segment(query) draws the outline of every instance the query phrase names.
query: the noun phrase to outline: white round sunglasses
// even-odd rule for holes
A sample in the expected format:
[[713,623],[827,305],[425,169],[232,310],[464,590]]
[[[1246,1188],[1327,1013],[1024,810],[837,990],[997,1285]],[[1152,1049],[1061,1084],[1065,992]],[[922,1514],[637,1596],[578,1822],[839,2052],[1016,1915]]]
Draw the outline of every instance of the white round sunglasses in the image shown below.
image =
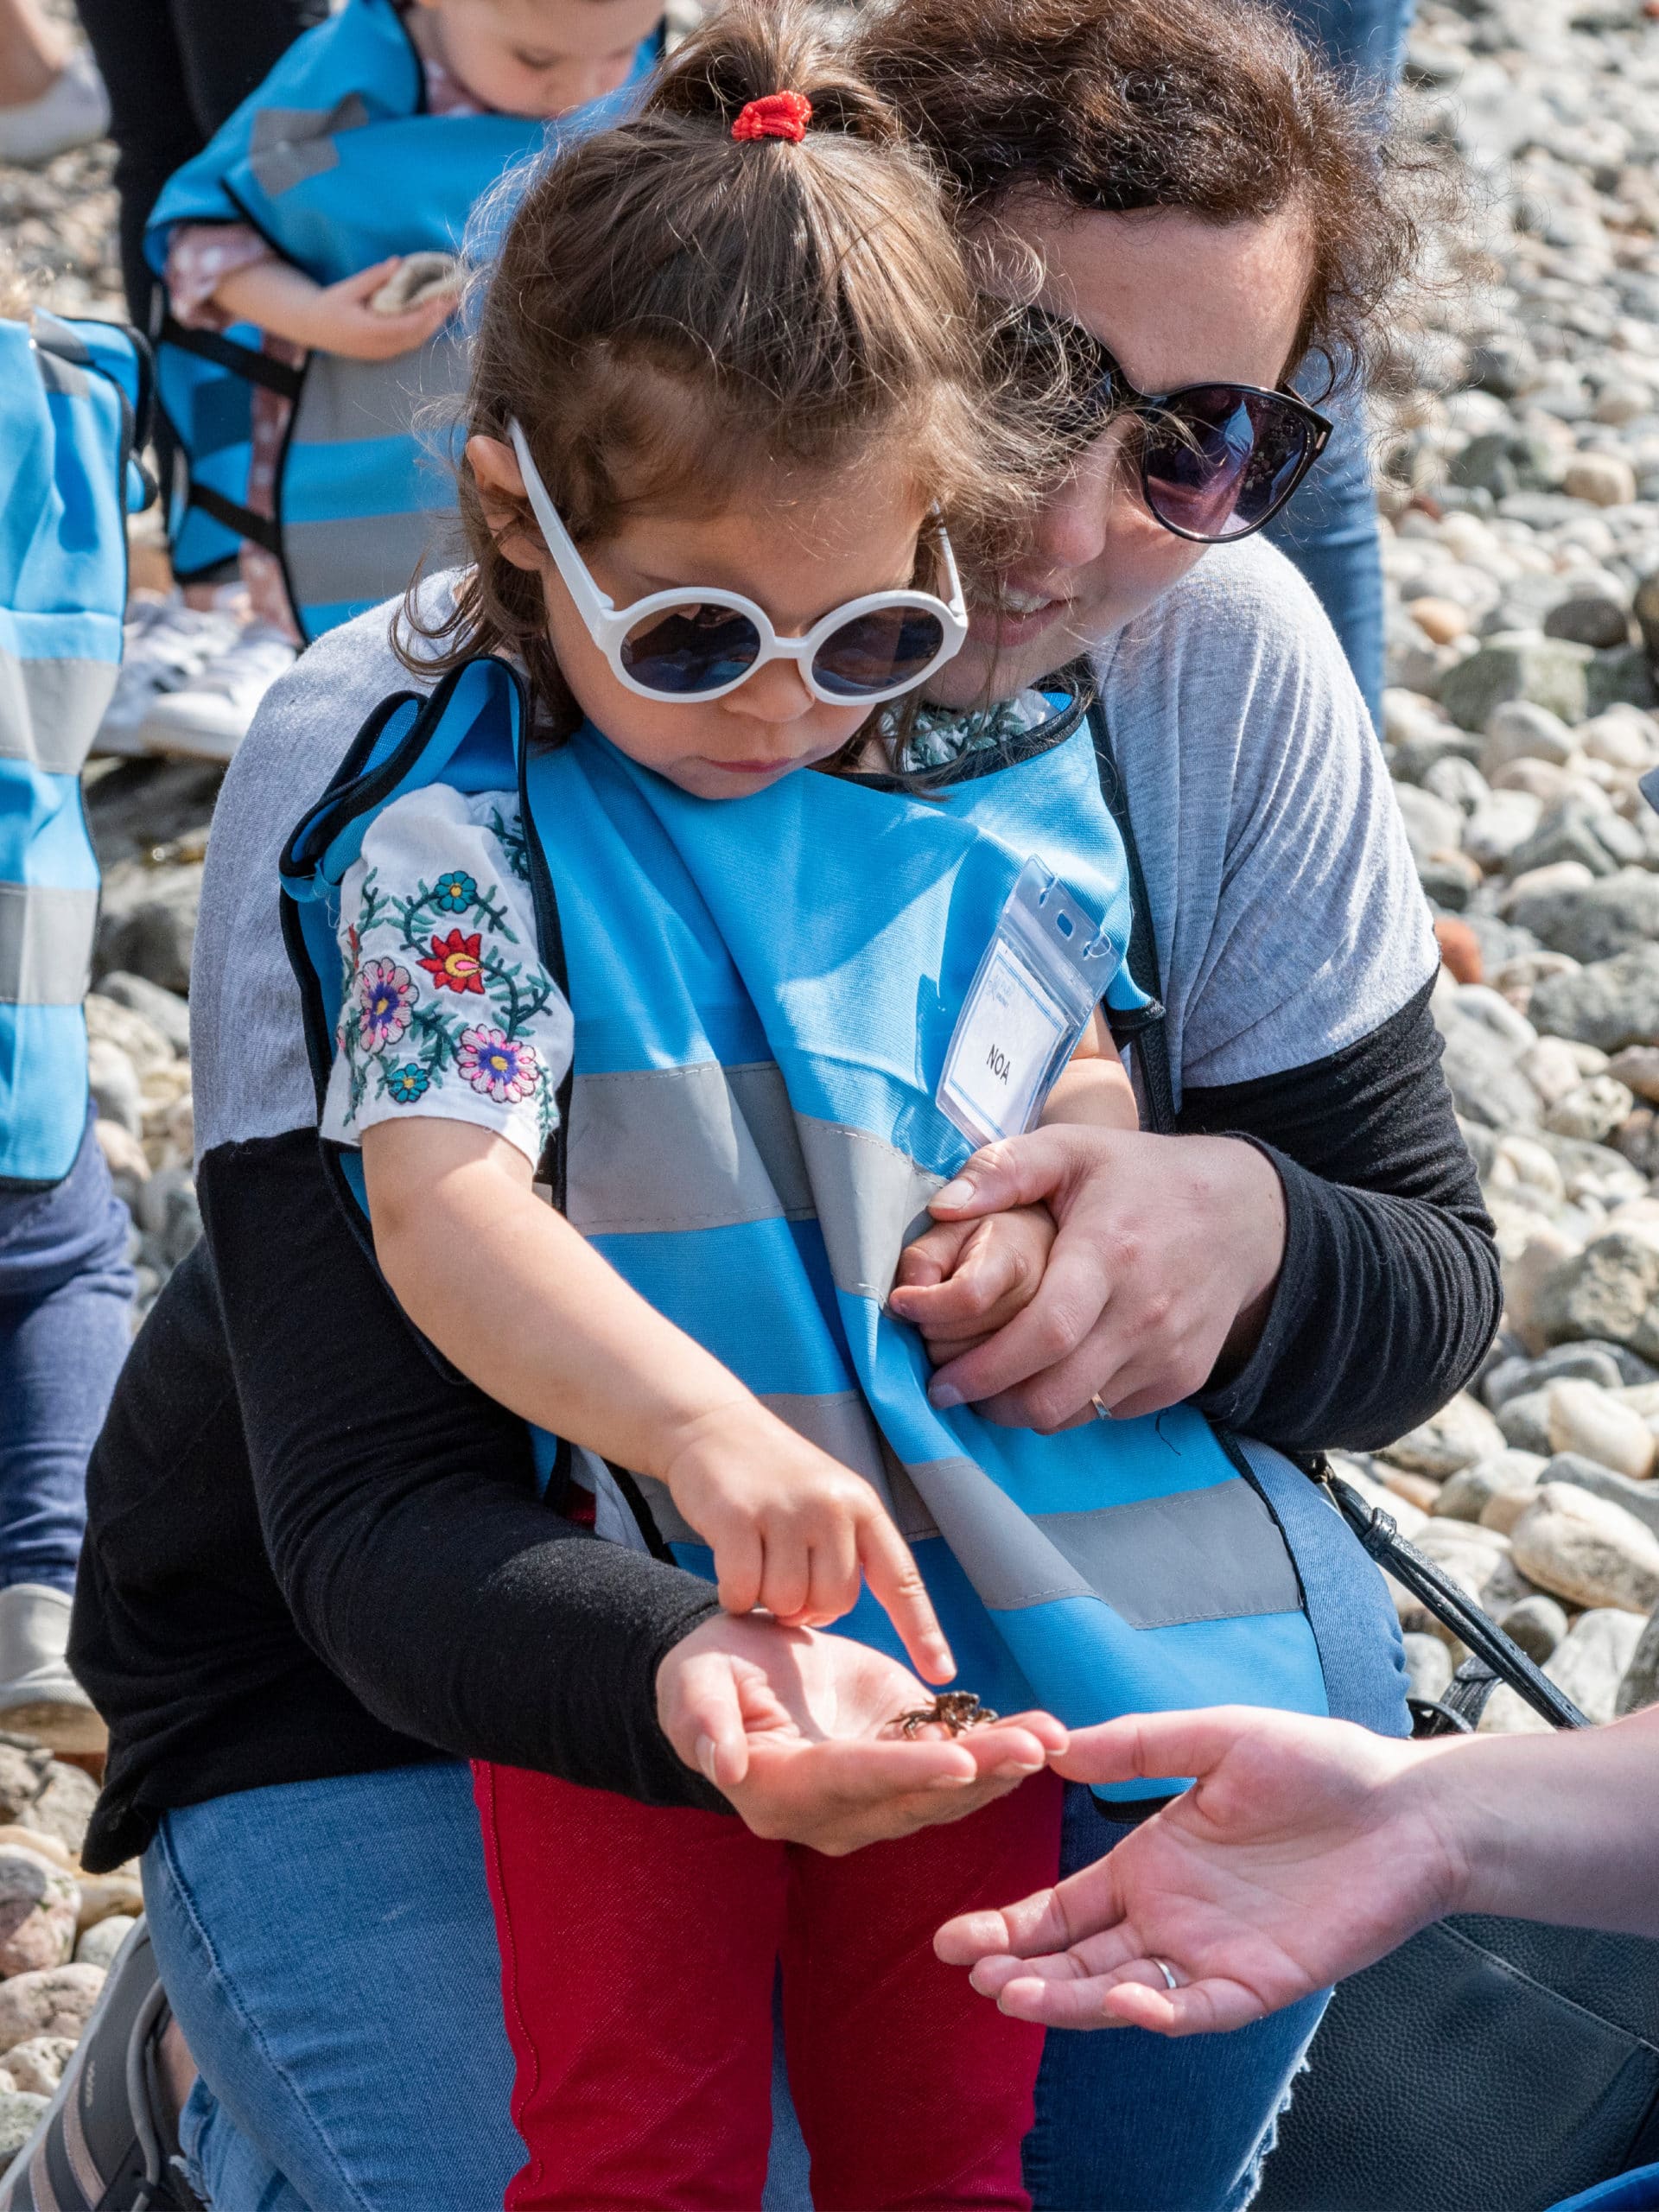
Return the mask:
[[762,607],[744,596],[719,588],[682,588],[656,592],[620,610],[599,588],[550,499],[517,420],[508,429],[533,513],[556,567],[590,635],[620,682],[636,695],[651,699],[705,702],[728,696],[768,661],[795,661],[808,691],[826,704],[877,704],[912,690],[960,651],[968,633],[967,612],[952,550],[942,524],[938,533],[950,599],[914,590],[887,590],[861,596],[825,614],[802,637],[779,637]]

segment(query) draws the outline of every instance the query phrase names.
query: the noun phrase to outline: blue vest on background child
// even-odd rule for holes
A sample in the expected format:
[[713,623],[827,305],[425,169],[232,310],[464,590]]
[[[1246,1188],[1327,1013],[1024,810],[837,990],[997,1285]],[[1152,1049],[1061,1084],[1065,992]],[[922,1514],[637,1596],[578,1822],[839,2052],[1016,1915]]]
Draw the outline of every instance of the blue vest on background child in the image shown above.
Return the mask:
[[[452,322],[417,352],[376,364],[314,352],[298,370],[261,352],[258,329],[242,324],[222,334],[185,328],[169,317],[161,326],[157,352],[158,394],[180,441],[188,474],[173,493],[169,518],[175,573],[188,580],[232,556],[245,537],[279,557],[301,633],[308,640],[407,587],[439,518],[453,509],[453,488],[443,466],[422,447],[416,410],[465,388],[464,343]],[[632,79],[614,94],[552,123],[496,114],[435,117],[425,112],[423,67],[392,0],[348,0],[340,12],[301,37],[204,149],[168,182],[149,219],[146,249],[158,276],[164,274],[169,232],[178,223],[249,223],[280,255],[327,286],[397,253],[460,251],[474,205],[512,168],[558,145],[564,134],[620,120],[660,50],[658,39],[642,42]],[[296,402],[279,470],[273,520],[247,509],[251,393],[257,385]]]
[[149,398],[148,355],[140,340],[116,326],[35,315],[30,324],[0,320],[0,478],[6,490],[0,521],[0,1186],[53,1186],[70,1172],[86,1127],[88,1096],[84,996],[89,984],[99,879],[81,802],[79,772],[114,688],[121,658],[127,586],[126,515],[147,504],[152,490],[135,457]]
[[[1118,1008],[1141,1001],[1121,961],[1131,925],[1125,861],[1086,722],[1049,747],[918,796],[878,784],[800,772],[746,799],[701,801],[630,761],[589,727],[559,748],[524,746],[521,688],[502,663],[480,659],[451,676],[427,703],[405,696],[373,718],[284,858],[285,914],[320,1084],[326,1083],[341,994],[337,891],[375,811],[403,792],[440,780],[467,791],[519,786],[546,962],[569,990],[575,1051],[553,1168],[554,1196],[570,1220],[652,1305],[698,1339],[789,1424],[873,1482],[912,1544],[958,1660],[958,1682],[1004,1712],[1040,1704],[1074,1726],[1133,1711],[1240,1701],[1323,1714],[1327,1709],[1321,1664],[1290,1549],[1250,1457],[1189,1406],[1044,1437],[928,1403],[929,1364],[918,1333],[884,1311],[899,1253],[970,1147],[934,1103],[948,1043],[982,955],[1027,856],[1039,855],[1110,938],[1119,961],[1105,995]],[[601,1469],[601,1507],[632,1506],[652,1548],[706,1575],[711,1556],[656,1483]],[[888,1620],[866,1592],[840,1630],[901,1656]],[[338,1155],[361,1203],[360,1156]],[[1104,1794],[1144,1796],[1171,1786],[1141,1782]]]

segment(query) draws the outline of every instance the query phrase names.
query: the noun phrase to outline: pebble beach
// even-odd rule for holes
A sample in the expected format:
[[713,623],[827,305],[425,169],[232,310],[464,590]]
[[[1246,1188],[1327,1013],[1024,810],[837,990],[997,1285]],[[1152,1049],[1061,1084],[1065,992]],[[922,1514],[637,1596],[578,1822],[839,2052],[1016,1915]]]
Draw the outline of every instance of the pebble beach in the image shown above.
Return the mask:
[[[1444,957],[1433,1001],[1448,1079],[1497,1230],[1507,1292],[1503,1327],[1475,1383],[1423,1427],[1372,1455],[1333,1455],[1338,1469],[1497,1618],[1594,1721],[1659,1700],[1659,816],[1639,790],[1659,750],[1659,0],[1422,0],[1411,44],[1402,128],[1431,140],[1465,175],[1467,215],[1444,244],[1421,318],[1397,334],[1404,390],[1374,409],[1388,601],[1388,674],[1382,741]],[[105,875],[88,1027],[101,1141],[132,1217],[141,1316],[201,1231],[192,1177],[188,970],[219,770],[193,762],[100,759],[86,772],[86,804]],[[56,2081],[139,1901],[135,1873],[92,1878],[78,1865],[93,1784],[22,1739],[0,1736],[0,2161],[24,2139]],[[0,168],[0,230],[41,304],[64,314],[121,316],[110,147],[100,144],[31,170]],[[1396,1592],[1414,1694],[1440,1697],[1463,1649],[1402,1588]],[[1479,1724],[1487,1732],[1544,1727],[1512,1692],[1498,1690]],[[155,518],[137,524],[135,579],[160,581]]]

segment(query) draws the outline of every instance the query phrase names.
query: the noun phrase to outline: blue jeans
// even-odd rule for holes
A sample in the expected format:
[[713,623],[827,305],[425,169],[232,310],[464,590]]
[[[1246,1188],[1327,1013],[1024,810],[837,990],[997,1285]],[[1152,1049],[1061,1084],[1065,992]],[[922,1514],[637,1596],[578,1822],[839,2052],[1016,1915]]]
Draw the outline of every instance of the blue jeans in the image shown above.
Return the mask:
[[[506,2113],[513,2067],[500,2018],[499,1969],[467,1772],[448,1763],[248,1791],[169,1813],[143,1860],[145,1897],[159,1968],[202,2075],[186,2107],[182,2134],[200,2193],[221,2212],[395,2212],[432,2202],[458,2212],[495,2207],[524,2154]],[[1038,2085],[1038,2123],[1027,2145],[1027,2177],[1040,2212],[1231,2212],[1249,2201],[1256,2168],[1324,2000],[1317,1998],[1236,2035],[1173,2043],[1135,2031],[1050,2036]],[[1257,1473],[1294,1547],[1334,1713],[1397,1735],[1406,1729],[1400,1637],[1382,1579],[1313,1486],[1284,1462],[1251,1448]],[[780,2082],[776,2083],[769,2212],[807,2212],[805,2154]],[[1069,1791],[1063,1859],[1068,1872],[1101,1855],[1122,1833],[1081,1789]]]
[[[1380,729],[1384,670],[1383,591],[1379,537],[1369,455],[1358,394],[1338,399],[1331,409],[1336,432],[1318,465],[1286,512],[1267,532],[1305,574],[1332,622],[1376,728]],[[1303,35],[1341,68],[1367,75],[1390,91],[1399,79],[1415,0],[1280,0]],[[1316,360],[1307,395],[1315,399],[1325,365]]]
[[114,1193],[91,1117],[71,1173],[47,1192],[0,1190],[0,1586],[30,1581],[72,1592],[86,1518],[85,1476],[87,1456],[103,1421],[128,1344],[134,1275],[127,1257],[129,1217]]

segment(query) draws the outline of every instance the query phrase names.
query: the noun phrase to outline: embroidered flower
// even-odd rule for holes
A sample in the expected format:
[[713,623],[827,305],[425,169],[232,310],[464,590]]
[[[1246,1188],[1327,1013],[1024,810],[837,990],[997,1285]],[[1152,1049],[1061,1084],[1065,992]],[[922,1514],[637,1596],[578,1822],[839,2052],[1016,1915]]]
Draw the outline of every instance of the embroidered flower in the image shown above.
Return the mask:
[[478,887],[474,877],[456,869],[441,877],[435,887],[435,902],[442,910],[458,913],[464,912],[475,900]]
[[359,977],[359,995],[362,1015],[363,1040],[365,1050],[378,1051],[399,1040],[409,1024],[415,988],[407,969],[384,957],[365,963]]
[[427,1070],[417,1062],[410,1062],[388,1073],[385,1079],[387,1093],[397,1104],[412,1103],[422,1097],[430,1087],[430,1077]]
[[431,938],[431,956],[419,960],[419,966],[432,975],[438,989],[448,988],[456,992],[485,995],[480,953],[481,936],[477,932],[465,938],[458,928],[451,931],[446,939],[435,935]]
[[542,1075],[540,1057],[532,1045],[510,1040],[499,1028],[478,1027],[463,1030],[456,1063],[459,1071],[475,1090],[489,1094],[498,1103],[516,1103],[533,1095]]

